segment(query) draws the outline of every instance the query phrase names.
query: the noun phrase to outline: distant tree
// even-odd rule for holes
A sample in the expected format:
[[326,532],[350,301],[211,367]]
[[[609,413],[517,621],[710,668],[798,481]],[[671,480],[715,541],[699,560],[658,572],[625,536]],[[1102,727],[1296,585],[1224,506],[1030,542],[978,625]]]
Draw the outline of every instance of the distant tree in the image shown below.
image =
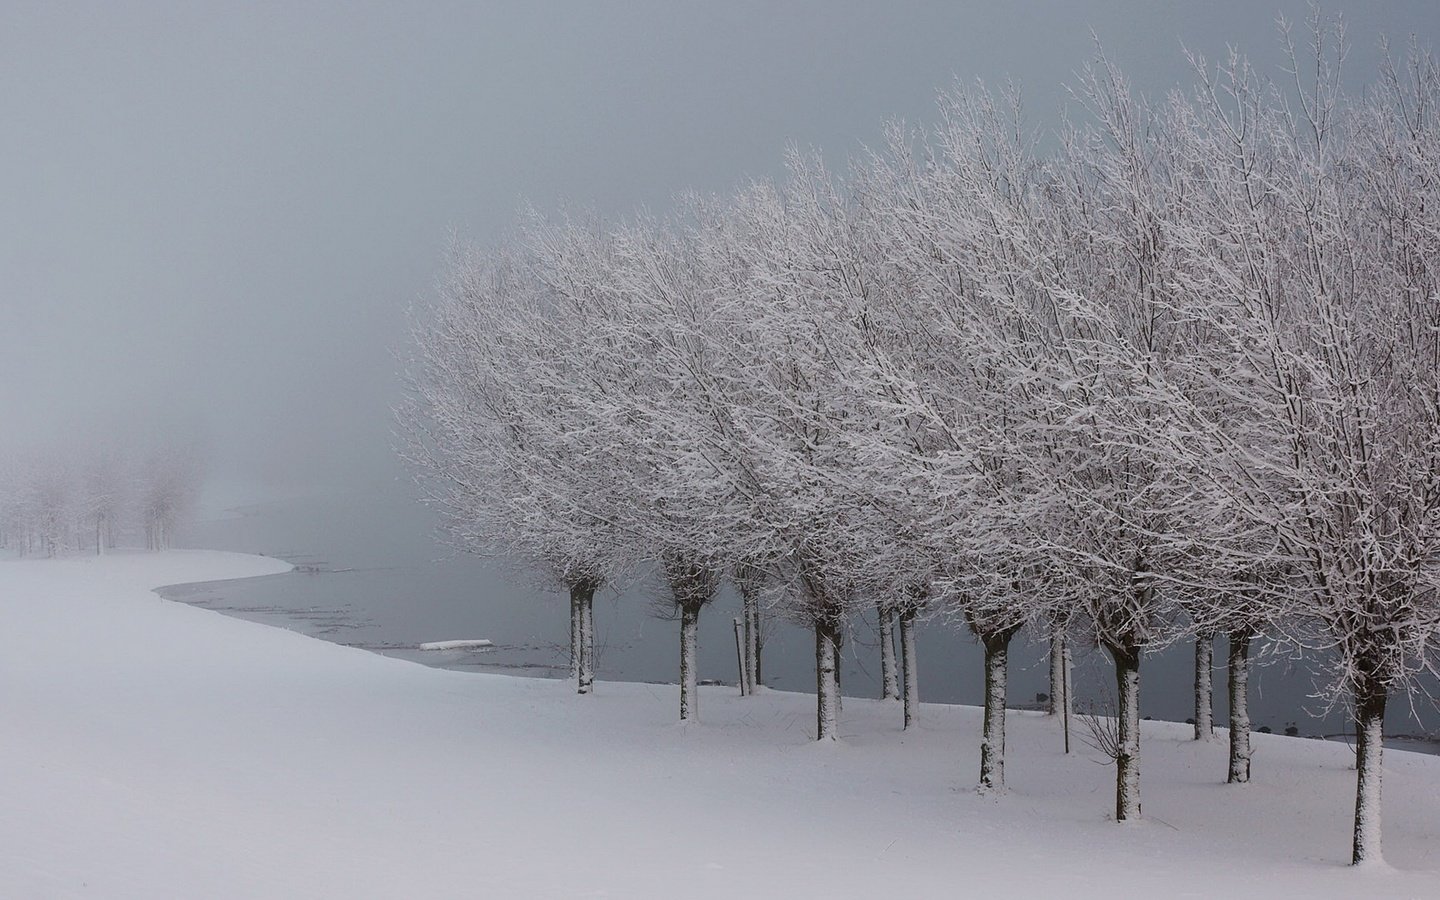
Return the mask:
[[5,545],[13,548],[17,555],[23,556],[28,554],[34,530],[35,512],[33,506],[33,496],[29,488],[29,459],[16,448],[8,448],[0,454],[0,533],[3,533]]
[[147,550],[166,550],[172,546],[175,528],[181,518],[194,505],[201,485],[202,458],[198,443],[175,441],[166,438],[160,438],[159,446],[153,448],[144,459],[138,478],[138,510],[144,528]]
[[740,562],[733,565],[729,578],[742,598],[742,652],[743,676],[747,696],[754,695],[756,688],[763,685],[763,669],[761,661],[765,640],[768,635],[770,617],[766,615],[768,605],[763,598],[766,591],[768,577],[764,568],[750,563]]
[[[1071,654],[1068,617],[1061,611],[1051,614],[1048,624],[1049,665],[1048,672],[1047,714],[1054,716],[1062,716],[1068,722],[1074,707],[1070,670]],[[1065,604],[1059,608],[1073,611],[1073,605]]]
[[77,498],[73,476],[67,459],[59,454],[46,459],[37,459],[30,469],[30,505],[34,512],[33,526],[46,557],[53,558],[70,548],[74,537],[73,523]]
[[80,488],[82,497],[80,505],[88,527],[93,533],[94,544],[97,555],[103,555],[115,545],[116,533],[124,517],[127,498],[127,464],[118,447],[111,445],[98,445],[93,447],[83,465]]

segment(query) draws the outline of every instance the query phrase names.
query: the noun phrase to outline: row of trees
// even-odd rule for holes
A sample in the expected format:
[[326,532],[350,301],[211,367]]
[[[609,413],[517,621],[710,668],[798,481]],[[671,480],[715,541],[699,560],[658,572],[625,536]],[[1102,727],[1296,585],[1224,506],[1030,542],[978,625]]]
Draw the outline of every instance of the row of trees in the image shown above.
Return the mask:
[[197,498],[201,473],[201,455],[192,442],[171,440],[133,441],[111,437],[104,442],[67,441],[53,446],[0,452],[0,544],[22,556],[35,554],[54,557],[68,551],[88,549],[103,555],[127,535],[143,533],[147,549],[168,549],[178,520]]
[[1342,35],[1316,23],[1309,52],[1291,51],[1288,81],[1272,84],[1236,54],[1216,65],[1194,58],[1192,89],[1149,102],[1102,56],[1080,76],[1071,123],[1049,136],[1028,129],[1015,93],[957,87],[941,96],[936,124],[922,131],[892,125],[883,144],[835,175],[816,156],[792,151],[783,183],[753,183],[729,198],[683,197],[674,216],[606,224],[591,217],[529,218],[514,240],[495,250],[459,254],[437,305],[416,327],[412,401],[403,412],[423,480],[461,547],[538,564],[571,591],[577,689],[593,685],[593,592],[645,562],[657,560],[681,615],[681,719],[695,716],[695,622],[727,573],[748,597],[766,583],[776,607],[815,632],[818,739],[836,737],[838,649],[857,610],[878,606],[882,623],[899,622],[906,700],[916,697],[913,622],[925,614],[968,626],[986,651],[981,789],[1003,788],[1007,654],[1013,635],[1030,622],[1051,629],[1057,663],[1069,638],[1095,642],[1113,659],[1118,694],[1116,819],[1139,816],[1139,668],[1145,652],[1194,636],[1197,656],[1197,736],[1208,735],[1210,650],[1217,635],[1229,635],[1232,696],[1231,781],[1249,780],[1244,688],[1250,641],[1260,635],[1327,652],[1330,695],[1353,706],[1359,737],[1354,862],[1378,859],[1381,731],[1387,699],[1436,659],[1440,593],[1440,72],[1428,56],[1391,66],[1357,99],[1341,90]]

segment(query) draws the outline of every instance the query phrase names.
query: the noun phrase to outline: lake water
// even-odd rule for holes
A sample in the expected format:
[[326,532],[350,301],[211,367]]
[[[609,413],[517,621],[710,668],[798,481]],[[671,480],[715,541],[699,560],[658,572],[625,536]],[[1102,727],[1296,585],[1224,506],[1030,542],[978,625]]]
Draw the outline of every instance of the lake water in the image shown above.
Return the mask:
[[[336,642],[439,667],[562,677],[568,672],[568,599],[561,593],[502,566],[454,552],[437,541],[432,512],[409,498],[405,485],[382,485],[372,491],[281,500],[236,508],[186,526],[180,534],[181,545],[266,554],[294,562],[298,571],[276,576],[165,589],[168,598]],[[596,595],[597,679],[673,683],[678,673],[678,623],[654,615],[662,590],[652,577]],[[1305,735],[1342,733],[1348,728],[1343,710],[1318,718],[1312,677],[1302,664],[1275,657],[1257,668],[1251,679],[1252,723],[1279,731],[1292,722]],[[927,701],[979,704],[983,696],[982,650],[965,631],[942,622],[929,622],[917,634],[921,697]],[[1141,714],[1178,722],[1192,715],[1192,650],[1189,643],[1144,658]],[[766,683],[776,689],[814,691],[813,638],[801,628],[779,621],[765,646],[764,669]],[[738,669],[732,619],[740,612],[737,598],[727,590],[700,618],[700,677],[735,684]],[[842,683],[847,696],[879,696],[879,650],[873,615],[856,622],[843,650]],[[1025,706],[1048,687],[1045,636],[1021,633],[1012,649],[1010,705]],[[1102,650],[1075,648],[1077,707],[1104,703],[1114,695],[1112,669]],[[1387,726],[1393,734],[1436,730],[1433,710],[1418,721],[1398,698]],[[420,642],[488,638],[495,646],[487,650],[419,651]],[[1223,668],[1215,676],[1216,723],[1223,724],[1227,713]],[[1223,667],[1225,646],[1219,641],[1215,661]]]

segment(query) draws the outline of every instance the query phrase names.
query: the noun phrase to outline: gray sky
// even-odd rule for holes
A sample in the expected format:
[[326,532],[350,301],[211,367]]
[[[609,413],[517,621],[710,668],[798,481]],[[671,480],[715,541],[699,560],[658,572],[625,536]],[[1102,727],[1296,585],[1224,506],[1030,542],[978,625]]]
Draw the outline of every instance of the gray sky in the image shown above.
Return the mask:
[[[935,91],[955,78],[1019,79],[1036,122],[1052,121],[1066,80],[1092,54],[1091,27],[1143,90],[1162,92],[1184,76],[1180,42],[1214,57],[1231,41],[1268,66],[1277,62],[1274,15],[1304,16],[1298,2],[972,2],[282,3],[80,4],[7,0],[0,7],[0,430],[13,435],[114,418],[177,417],[204,423],[222,476],[294,484],[392,478],[388,411],[398,395],[391,349],[402,343],[405,306],[431,290],[449,234],[485,241],[507,227],[522,199],[548,209],[561,200],[620,214],[642,204],[660,210],[681,189],[724,190],[748,176],[775,174],[786,142],[822,147],[836,161],[878,132],[886,117],[928,120]],[[1361,83],[1375,71],[1379,34],[1431,44],[1440,36],[1440,2],[1327,2],[1350,22],[1352,78]]]

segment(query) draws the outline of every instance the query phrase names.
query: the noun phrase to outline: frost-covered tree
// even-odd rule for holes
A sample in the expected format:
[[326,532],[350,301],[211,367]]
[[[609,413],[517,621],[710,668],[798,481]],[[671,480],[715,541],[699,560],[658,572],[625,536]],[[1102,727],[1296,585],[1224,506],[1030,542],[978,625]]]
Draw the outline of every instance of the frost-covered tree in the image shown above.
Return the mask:
[[871,158],[860,179],[879,273],[862,335],[877,407],[866,455],[882,473],[877,498],[906,550],[898,568],[913,580],[906,597],[928,597],[943,612],[970,629],[985,648],[985,711],[980,780],[983,790],[1003,790],[1004,720],[1009,644],[1022,625],[1036,613],[1045,591],[1019,574],[1025,552],[1016,554],[1013,457],[1003,435],[1024,398],[1013,395],[1004,378],[1012,347],[1028,311],[1016,312],[1034,295],[1008,293],[998,270],[1011,247],[1006,233],[1025,205],[1018,186],[1033,172],[1026,136],[1006,129],[1003,112],[984,91],[952,92],[941,99],[941,123],[925,140],[923,169],[915,164],[915,151],[903,130],[892,129],[887,154]]
[[586,299],[550,291],[522,246],[513,245],[493,253],[458,254],[436,304],[416,320],[413,337],[415,356],[409,374],[411,395],[399,414],[409,437],[408,452],[429,501],[440,510],[446,535],[459,548],[520,564],[558,582],[570,593],[572,674],[580,694],[592,692],[594,677],[593,595],[623,567],[622,546],[610,521],[610,473],[590,440],[596,429],[590,390],[608,390],[608,379],[625,361],[605,355],[591,326],[605,316]]
[[[814,264],[824,250],[813,227],[827,211],[820,189],[830,179],[792,156],[792,176],[784,192],[760,185],[741,194],[734,205],[732,226],[711,246],[721,272],[729,268],[724,317],[731,325],[721,351],[732,379],[718,392],[717,417],[725,422],[716,450],[735,487],[738,558],[763,561],[783,590],[785,611],[816,634],[817,740],[837,737],[839,702],[838,670],[840,649],[850,611],[859,600],[854,574],[862,544],[851,529],[857,505],[845,486],[852,483],[857,462],[845,439],[850,408],[845,401],[845,309],[833,301],[828,273]],[[724,260],[740,260],[743,270]]]
[[1189,595],[1210,586],[1209,539],[1227,524],[1207,493],[1196,490],[1183,457],[1167,447],[1186,361],[1205,352],[1205,334],[1177,304],[1173,284],[1184,261],[1167,232],[1168,219],[1186,203],[1191,175],[1171,136],[1174,125],[1166,111],[1135,97],[1120,72],[1103,58],[1082,73],[1078,92],[1089,124],[1067,132],[1038,194],[1033,238],[1016,255],[1041,298],[1024,359],[1012,369],[1012,384],[1023,387],[1031,399],[1015,434],[1030,469],[1019,482],[1028,493],[1034,548],[1057,565],[1057,595],[1074,597],[1081,623],[1114,662],[1118,697],[1116,818],[1121,822],[1139,816],[1139,666],[1144,653],[1178,639],[1185,631],[1180,611]]
[[1358,742],[1353,861],[1359,863],[1380,859],[1380,753],[1386,702],[1422,669],[1440,623],[1440,475],[1440,291],[1435,270],[1440,233],[1435,108],[1440,92],[1434,61],[1417,55],[1406,69],[1387,68],[1378,87],[1359,102],[1347,99],[1338,87],[1344,36],[1315,20],[1309,54],[1291,53],[1294,84],[1288,95],[1264,85],[1238,63],[1222,74],[1215,102],[1197,104],[1206,116],[1193,141],[1213,154],[1203,220],[1189,239],[1197,275],[1190,288],[1207,320],[1227,338],[1225,386],[1253,415],[1204,428],[1206,457],[1227,467],[1232,504],[1269,532],[1272,545],[1255,559],[1289,574],[1300,639],[1328,650],[1336,661],[1331,680],[1334,696],[1346,696],[1355,713]]
[[[871,155],[855,170],[846,200],[822,184],[806,192],[824,198],[814,241],[822,250],[805,270],[827,276],[829,301],[843,313],[826,340],[831,360],[840,361],[838,390],[847,398],[849,440],[861,465],[854,483],[834,478],[854,500],[852,528],[866,536],[861,585],[901,611],[904,669],[914,682],[913,623],[923,605],[971,629],[986,648],[986,721],[982,749],[981,788],[1003,789],[1005,687],[1009,644],[1024,622],[1041,615],[1057,595],[1055,572],[1033,546],[1024,457],[1034,452],[1015,428],[1035,413],[1028,390],[1015,390],[1014,372],[1034,362],[1038,292],[1016,270],[1038,264],[1020,256],[1041,221],[1028,190],[1038,171],[1027,134],[1015,132],[1015,104],[998,105],[982,90],[951,93],[942,102],[942,125],[920,140],[895,127],[884,152]],[[915,690],[908,689],[905,722],[911,720]]]
[[614,229],[598,242],[572,229],[553,231],[544,242],[542,264],[556,292],[589,291],[602,298],[608,316],[592,326],[603,331],[608,351],[626,362],[625,377],[597,399],[591,411],[598,423],[596,451],[611,471],[615,526],[635,544],[634,554],[656,558],[680,623],[680,719],[687,722],[698,715],[698,622],[701,611],[715,599],[731,548],[728,503],[732,492],[724,471],[712,465],[706,452],[717,440],[707,398],[714,380],[714,291],[698,244],[704,237],[704,210],[697,210],[693,223],[671,223],[669,228],[649,219]]
[[[1156,102],[1141,99],[1103,56],[1079,78],[1077,115],[1048,154],[1026,129],[1017,99],[977,89],[946,92],[934,127],[916,134],[894,126],[885,145],[838,179],[813,156],[792,152],[783,184],[754,184],[726,201],[690,198],[670,221],[533,223],[510,250],[465,264],[418,336],[417,398],[409,413],[417,458],[459,544],[541,564],[571,587],[577,676],[584,690],[589,599],[598,584],[644,559],[658,566],[681,622],[681,719],[695,714],[696,622],[726,571],[744,602],[743,681],[758,684],[761,606],[773,607],[815,631],[818,739],[837,736],[840,644],[859,613],[875,609],[882,643],[882,694],[903,693],[907,727],[917,698],[914,623],[923,614],[969,628],[986,650],[980,788],[1003,790],[1009,644],[1026,624],[1044,627],[1050,639],[1052,712],[1069,710],[1068,640],[1086,638],[1105,650],[1116,667],[1116,820],[1139,816],[1139,686],[1142,655],[1194,635],[1196,738],[1210,737],[1214,640],[1227,637],[1231,700],[1229,781],[1250,779],[1247,691],[1251,643],[1263,637],[1334,652],[1336,695],[1351,698],[1360,728],[1355,861],[1378,857],[1379,731],[1387,696],[1434,660],[1440,625],[1439,351],[1437,67],[1422,57],[1356,104],[1341,96],[1324,29],[1316,28],[1315,74],[1285,90],[1263,83],[1235,56],[1213,73],[1200,63],[1197,91]],[[900,663],[891,647],[891,618],[900,628]]]

